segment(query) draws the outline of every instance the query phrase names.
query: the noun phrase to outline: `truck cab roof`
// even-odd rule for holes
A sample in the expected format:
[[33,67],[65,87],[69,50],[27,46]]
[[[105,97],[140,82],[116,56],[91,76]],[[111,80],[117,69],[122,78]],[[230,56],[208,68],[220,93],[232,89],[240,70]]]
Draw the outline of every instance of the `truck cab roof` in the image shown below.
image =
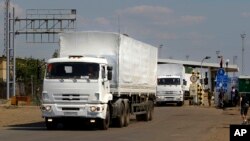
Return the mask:
[[178,75],[160,75],[162,76],[158,76],[158,78],[180,78],[180,76]]
[[96,63],[103,64],[107,64],[107,60],[105,58],[101,57],[89,57],[85,56],[87,57],[83,56],[68,56],[70,57],[55,58],[50,59],[46,62],[48,63],[63,62],[83,62]]

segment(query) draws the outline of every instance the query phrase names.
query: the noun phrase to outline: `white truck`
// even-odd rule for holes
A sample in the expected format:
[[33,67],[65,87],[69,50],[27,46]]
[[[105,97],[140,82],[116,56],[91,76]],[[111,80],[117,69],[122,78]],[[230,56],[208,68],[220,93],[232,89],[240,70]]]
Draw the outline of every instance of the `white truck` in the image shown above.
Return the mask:
[[159,105],[165,103],[175,103],[179,106],[182,106],[184,103],[184,89],[185,81],[184,77],[185,73],[185,69],[183,65],[181,64],[158,64],[158,68],[157,72],[158,76],[157,93],[156,98],[156,104]]
[[86,121],[91,125],[93,124],[104,130],[108,129],[110,124],[120,127],[128,126],[131,114],[135,115],[137,120],[142,120],[147,121],[152,120],[155,97],[156,97],[157,75],[157,55],[158,49],[150,45],[133,39],[125,35],[116,33],[100,32],[84,32],[69,32],[60,34],[60,46],[59,57],[47,60],[45,76],[43,83],[42,103],[41,107],[42,115],[45,119],[47,129],[53,129],[57,127],[58,123],[70,122],[78,119]]

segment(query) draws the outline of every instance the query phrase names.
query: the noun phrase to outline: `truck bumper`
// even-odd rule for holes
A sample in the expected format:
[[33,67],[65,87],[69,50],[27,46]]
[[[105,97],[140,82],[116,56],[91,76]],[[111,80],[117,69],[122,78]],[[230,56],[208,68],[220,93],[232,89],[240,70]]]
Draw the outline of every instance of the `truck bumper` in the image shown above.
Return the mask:
[[173,97],[169,96],[156,96],[156,103],[176,103],[185,101],[183,100],[183,96],[177,96]]
[[42,115],[43,117],[58,118],[63,117],[61,118],[70,117],[89,118],[98,118],[105,119],[106,115],[107,104],[92,104],[74,105],[70,105],[52,104],[42,104],[41,107]]

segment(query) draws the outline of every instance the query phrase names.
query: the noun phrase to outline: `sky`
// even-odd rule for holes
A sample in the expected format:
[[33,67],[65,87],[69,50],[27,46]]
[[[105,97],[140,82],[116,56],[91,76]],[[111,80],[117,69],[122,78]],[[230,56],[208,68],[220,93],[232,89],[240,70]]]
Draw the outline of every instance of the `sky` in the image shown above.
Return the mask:
[[[171,58],[179,60],[201,61],[206,56],[211,56],[211,59],[204,61],[214,63],[218,62],[216,51],[223,56],[224,60],[229,60],[229,64],[237,64],[241,72],[242,64],[242,41],[241,34],[246,34],[244,45],[244,70],[245,74],[250,74],[250,61],[247,60],[250,58],[250,1],[248,0],[160,0],[11,0],[11,6],[15,6],[15,15],[19,17],[25,17],[27,9],[77,9],[76,27],[76,31],[102,31],[126,33],[131,37],[157,47],[163,46],[159,50],[159,58]],[[36,44],[26,43],[24,35],[18,35],[15,39],[16,56],[21,57],[26,57],[43,58],[47,59],[51,57],[55,49],[59,48],[58,44]],[[4,21],[3,17],[4,11],[4,0],[0,0],[0,55],[4,53],[3,42],[4,28]]]

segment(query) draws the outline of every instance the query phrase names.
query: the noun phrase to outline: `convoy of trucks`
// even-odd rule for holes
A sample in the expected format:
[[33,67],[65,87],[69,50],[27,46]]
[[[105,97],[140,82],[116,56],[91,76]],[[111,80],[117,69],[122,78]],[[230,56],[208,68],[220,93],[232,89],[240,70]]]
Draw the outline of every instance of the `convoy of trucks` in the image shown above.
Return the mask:
[[[136,40],[126,35],[116,33],[104,32],[68,32],[60,34],[60,46],[59,57],[50,59],[47,61],[43,85],[41,110],[46,124],[47,129],[54,129],[58,127],[58,123],[72,122],[75,119],[83,120],[89,124],[97,125],[100,129],[107,130],[111,124],[120,127],[128,126],[130,122],[130,116],[134,114],[137,120],[149,121],[153,119],[154,104],[159,105],[163,103],[176,103],[178,107],[183,105],[185,96],[188,97],[191,95],[191,84],[192,74],[185,74],[185,67],[181,64],[157,64],[158,60],[158,48],[154,47],[150,45]],[[240,76],[238,82],[234,81],[228,85],[228,89],[237,83],[241,93],[249,93],[248,86],[250,83],[250,78],[245,76]],[[231,99],[229,94],[228,99]]]
[[164,103],[175,103],[179,106],[182,106],[184,103],[184,86],[186,85],[185,74],[185,69],[183,65],[181,64],[158,64],[158,69],[157,73],[158,83],[157,87],[156,104],[159,105],[160,105]]
[[[130,122],[130,114],[135,115],[137,120],[149,121],[153,119],[154,102],[156,97],[157,75],[157,69],[158,49],[148,44],[136,40],[124,35],[116,33],[100,32],[69,32],[60,34],[60,46],[59,57],[47,60],[45,75],[43,82],[42,101],[41,110],[42,108],[42,115],[45,119],[47,129],[53,129],[57,127],[58,123],[62,123],[73,119],[81,119],[87,121],[88,123],[97,125],[100,129],[107,130],[110,124],[120,127],[128,126]],[[181,95],[179,100],[182,105],[183,99]]]

